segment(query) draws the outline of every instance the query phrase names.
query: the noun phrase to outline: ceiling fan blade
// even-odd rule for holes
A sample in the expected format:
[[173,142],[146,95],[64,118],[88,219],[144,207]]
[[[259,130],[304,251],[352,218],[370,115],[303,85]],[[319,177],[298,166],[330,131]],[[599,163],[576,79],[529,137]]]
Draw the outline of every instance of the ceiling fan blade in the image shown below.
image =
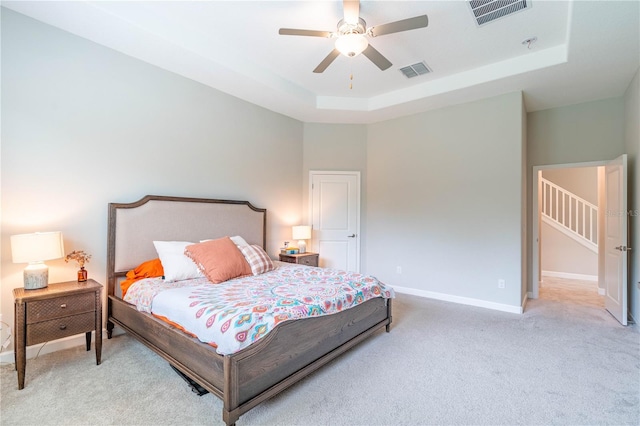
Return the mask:
[[318,37],[331,38],[332,33],[328,31],[322,31],[310,30],[298,29],[282,28],[278,30],[280,35],[286,35],[307,36]]
[[368,47],[361,53],[369,59],[379,68],[383,71],[387,69],[392,66],[392,63],[388,60],[378,51],[369,44]]
[[315,73],[321,73],[326,70],[326,69],[335,59],[340,53],[337,49],[333,49],[325,59],[312,71]]
[[343,0],[344,22],[351,24],[357,24],[359,19],[359,12],[360,4],[359,0]]
[[428,19],[427,15],[423,15],[415,17],[376,26],[370,28],[371,35],[375,37],[378,36],[387,34],[400,32],[420,28],[427,27],[428,23]]

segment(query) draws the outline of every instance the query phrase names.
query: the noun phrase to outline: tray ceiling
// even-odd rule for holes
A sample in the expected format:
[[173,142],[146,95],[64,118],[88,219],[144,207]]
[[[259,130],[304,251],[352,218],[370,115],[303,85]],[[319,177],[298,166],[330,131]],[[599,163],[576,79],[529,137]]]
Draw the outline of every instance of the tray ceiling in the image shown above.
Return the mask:
[[[526,109],[532,111],[622,95],[640,65],[640,6],[638,2],[595,1],[528,1],[528,8],[479,26],[468,1],[368,1],[361,1],[360,16],[371,26],[425,14],[429,17],[429,27],[373,38],[369,42],[394,64],[383,72],[362,55],[353,58],[339,56],[323,74],[311,72],[333,48],[333,40],[314,37],[280,36],[277,29],[284,27],[334,31],[342,13],[342,1],[99,1],[95,2],[77,1],[2,1],[5,7],[266,108],[306,122],[368,123],[519,90],[524,92]],[[399,70],[421,62],[429,67],[428,73],[409,79]],[[537,40],[530,44],[522,42],[533,37]]]

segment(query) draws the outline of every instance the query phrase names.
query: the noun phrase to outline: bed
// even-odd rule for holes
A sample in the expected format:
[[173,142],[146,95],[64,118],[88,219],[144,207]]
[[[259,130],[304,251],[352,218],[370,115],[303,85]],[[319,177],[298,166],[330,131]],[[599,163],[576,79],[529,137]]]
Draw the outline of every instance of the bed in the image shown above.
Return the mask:
[[332,315],[300,319],[281,323],[263,338],[237,352],[227,355],[219,355],[213,346],[206,344],[148,313],[140,312],[132,305],[122,300],[119,294],[118,285],[128,271],[157,256],[152,241],[196,241],[233,235],[242,236],[248,243],[266,247],[267,209],[257,208],[247,201],[238,201],[160,196],[147,196],[134,203],[110,203],[108,221],[108,302],[107,337],[111,338],[116,324],[165,359],[176,369],[222,400],[223,404],[222,418],[227,425],[235,424],[241,415],[287,388],[383,328],[388,332],[392,319],[391,299],[375,298]]

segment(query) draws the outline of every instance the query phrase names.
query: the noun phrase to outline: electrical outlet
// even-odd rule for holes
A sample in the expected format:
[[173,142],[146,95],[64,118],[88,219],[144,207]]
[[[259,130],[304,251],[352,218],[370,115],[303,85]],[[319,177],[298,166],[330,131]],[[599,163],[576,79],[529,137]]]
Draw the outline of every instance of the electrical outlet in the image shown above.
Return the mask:
[[402,268],[401,266],[397,266],[396,269],[396,273],[398,274],[402,274]]
[[498,282],[498,288],[503,289],[505,288],[505,284],[506,284],[504,279],[499,279]]

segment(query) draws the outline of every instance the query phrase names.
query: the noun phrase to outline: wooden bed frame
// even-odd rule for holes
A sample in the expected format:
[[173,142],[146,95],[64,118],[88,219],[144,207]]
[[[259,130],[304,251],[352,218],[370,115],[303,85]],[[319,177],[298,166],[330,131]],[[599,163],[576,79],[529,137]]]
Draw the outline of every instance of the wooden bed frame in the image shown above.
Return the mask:
[[196,241],[228,235],[241,235],[251,244],[266,245],[266,209],[259,209],[244,201],[236,201],[158,196],[147,196],[135,203],[110,203],[108,230],[108,304],[107,335],[110,339],[115,324],[121,327],[169,362],[173,366],[223,401],[223,420],[228,425],[235,424],[239,417],[260,403],[284,390],[384,327],[388,332],[391,322],[391,299],[376,298],[337,314],[291,321],[280,324],[264,338],[237,353],[222,356],[211,347],[148,314],[140,312],[119,297],[119,282],[127,272],[143,262],[157,257],[152,240]]

